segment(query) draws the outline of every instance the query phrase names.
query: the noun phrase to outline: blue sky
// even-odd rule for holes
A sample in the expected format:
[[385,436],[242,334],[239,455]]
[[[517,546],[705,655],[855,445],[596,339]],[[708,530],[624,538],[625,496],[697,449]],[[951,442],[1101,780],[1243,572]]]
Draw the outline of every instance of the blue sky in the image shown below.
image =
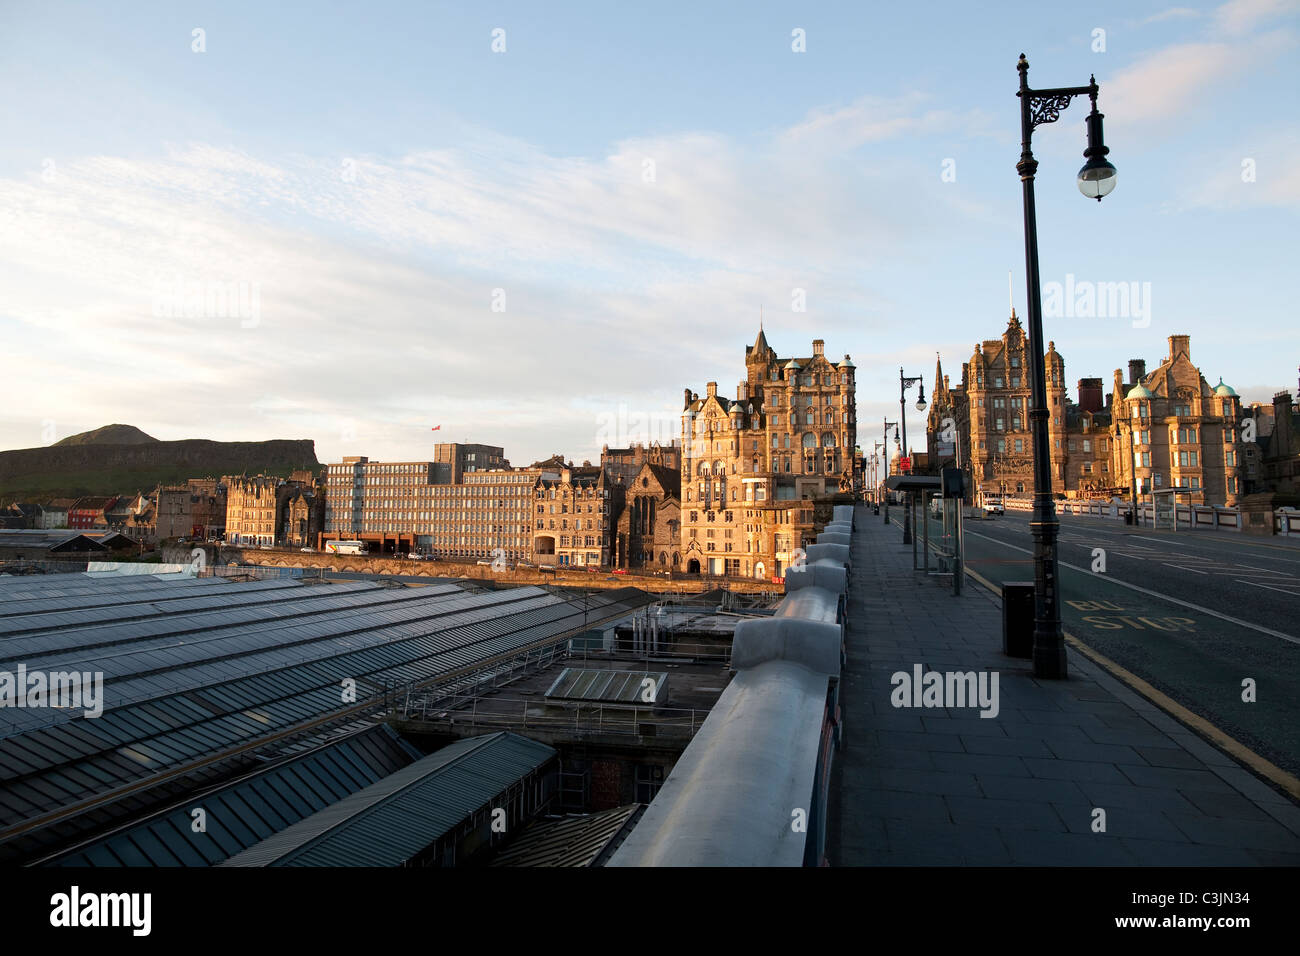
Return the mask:
[[[1045,332],[1065,358],[1067,379],[1110,374],[1134,357],[1158,364],[1171,334],[1191,334],[1193,360],[1255,402],[1297,385],[1300,333],[1290,288],[1300,190],[1299,2],[1236,0],[1225,4],[1126,3],[1024,6],[805,4],[126,4],[7,3],[0,11],[0,116],[8,146],[0,155],[0,326],[9,401],[0,412],[0,447],[30,447],[109,422],[131,422],[159,438],[316,438],[318,456],[423,459],[436,438],[501,443],[516,464],[560,451],[581,461],[648,422],[650,437],[672,437],[683,387],[733,394],[762,309],[769,340],[783,354],[809,354],[813,337],[857,362],[860,442],[873,441],[881,415],[897,413],[897,367],[932,379],[936,351],[955,381],[977,342],[1000,335],[1008,316],[1007,270],[1013,270],[1016,311],[1025,315],[1016,58],[1024,50],[1035,87],[1082,85],[1095,72],[1119,186],[1102,204],[1083,200],[1073,183],[1085,145],[1083,100],[1034,134],[1043,282],[1134,282],[1150,290],[1150,319],[1048,317]],[[244,310],[216,298],[184,315],[185,294],[243,289]]]

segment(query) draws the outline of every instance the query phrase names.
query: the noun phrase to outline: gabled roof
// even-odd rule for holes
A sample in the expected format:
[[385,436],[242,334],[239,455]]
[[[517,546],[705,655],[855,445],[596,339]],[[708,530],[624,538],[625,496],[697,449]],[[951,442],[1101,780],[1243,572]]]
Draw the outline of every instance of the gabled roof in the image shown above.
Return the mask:
[[500,797],[503,792],[556,757],[556,749],[509,732],[502,732],[462,739],[342,799],[227,860],[221,866],[399,866],[415,858]]
[[663,465],[647,463],[644,468],[649,470],[666,494],[677,498],[680,494],[680,471]]

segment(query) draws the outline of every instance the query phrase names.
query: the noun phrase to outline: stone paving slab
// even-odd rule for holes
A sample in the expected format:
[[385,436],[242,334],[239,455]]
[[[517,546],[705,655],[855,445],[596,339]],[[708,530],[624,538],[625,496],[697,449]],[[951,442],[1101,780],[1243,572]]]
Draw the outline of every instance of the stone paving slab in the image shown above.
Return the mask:
[[[912,547],[901,544],[901,529],[858,507],[848,608],[847,663],[840,685],[845,744],[837,756],[830,792],[828,854],[831,865],[1300,866],[1300,806],[1078,653],[1068,648],[1068,681],[1035,679],[1031,663],[1002,656],[1000,599],[968,580],[961,596],[951,595],[951,579],[912,571]],[[926,671],[998,674],[997,716],[980,717],[978,706],[895,707],[891,700],[894,673],[912,674],[916,664]],[[1105,811],[1106,831],[1094,832],[1097,810]]]

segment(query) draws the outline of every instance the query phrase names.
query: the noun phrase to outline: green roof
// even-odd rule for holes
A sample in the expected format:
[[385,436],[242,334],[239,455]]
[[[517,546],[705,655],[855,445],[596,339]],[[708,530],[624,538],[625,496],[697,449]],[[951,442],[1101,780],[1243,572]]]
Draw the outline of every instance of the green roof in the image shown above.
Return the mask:
[[558,756],[556,749],[512,733],[502,732],[462,739],[382,779],[230,858],[223,866],[399,866],[412,860],[501,796],[502,792]]

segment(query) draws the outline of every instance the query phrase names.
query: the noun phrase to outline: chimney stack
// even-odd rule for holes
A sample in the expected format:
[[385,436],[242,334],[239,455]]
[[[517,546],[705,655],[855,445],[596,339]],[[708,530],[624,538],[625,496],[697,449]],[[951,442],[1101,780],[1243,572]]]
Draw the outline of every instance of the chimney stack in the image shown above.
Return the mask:
[[1128,361],[1129,375],[1129,385],[1137,385],[1146,375],[1145,360],[1141,359],[1134,359]]
[[815,339],[812,344],[814,356],[821,356],[824,352],[824,340],[820,339]]
[[1288,391],[1276,393],[1273,399],[1273,410],[1274,420],[1269,458],[1285,460],[1296,453],[1295,437],[1292,430],[1292,416],[1293,398]]
[[1186,354],[1190,360],[1190,335],[1172,335],[1168,337],[1169,349],[1169,358],[1173,359],[1179,354]]
[[712,398],[716,397],[717,391],[717,382],[709,382],[706,387],[707,389],[707,397]]

